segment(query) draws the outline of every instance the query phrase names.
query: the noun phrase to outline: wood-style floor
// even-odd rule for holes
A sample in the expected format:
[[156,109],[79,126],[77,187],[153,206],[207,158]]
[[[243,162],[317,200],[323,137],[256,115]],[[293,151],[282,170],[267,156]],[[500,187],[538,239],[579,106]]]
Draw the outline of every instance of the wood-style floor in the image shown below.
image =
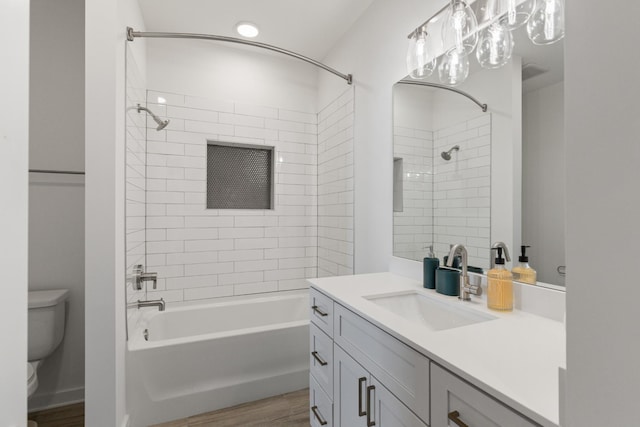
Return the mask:
[[76,403],[78,404],[69,405],[61,407],[34,412],[29,414],[28,419],[37,422],[39,427],[84,427],[84,403]]
[[203,427],[207,426],[224,427],[310,427],[309,412],[309,389],[298,391],[244,404],[167,423],[160,424],[153,427]]
[[[308,389],[290,393],[215,411],[157,425],[156,427],[204,427],[208,426],[223,427],[309,427],[309,393]],[[30,413],[29,419],[37,422],[39,427],[84,427],[84,403],[79,403],[62,407]]]

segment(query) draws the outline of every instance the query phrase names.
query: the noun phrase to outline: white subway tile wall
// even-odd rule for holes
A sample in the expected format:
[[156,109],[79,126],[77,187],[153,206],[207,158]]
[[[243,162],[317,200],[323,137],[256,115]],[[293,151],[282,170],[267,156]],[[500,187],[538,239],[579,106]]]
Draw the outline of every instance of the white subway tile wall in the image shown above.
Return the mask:
[[126,255],[127,293],[128,303],[143,298],[143,291],[133,291],[131,272],[135,264],[145,264],[145,243],[147,239],[145,223],[146,210],[145,205],[146,179],[145,171],[146,129],[147,114],[137,112],[137,104],[145,105],[146,92],[143,79],[140,71],[129,48],[126,48],[126,169],[125,173],[126,181]]
[[[485,268],[489,268],[491,183],[491,114],[484,114],[476,118],[434,132],[434,166],[435,170],[433,187],[434,205],[434,235],[435,249],[438,254],[448,253],[450,243],[463,243],[467,249],[469,265]],[[446,161],[439,155],[443,151],[448,151],[453,145],[460,145],[460,150],[453,153],[450,161]]]
[[[394,157],[403,159],[403,212],[394,212],[394,255],[419,261],[428,254],[428,245],[433,245],[436,255],[441,258],[448,253],[450,244],[463,243],[467,249],[469,265],[485,268],[489,267],[491,186],[491,114],[484,115],[432,132],[428,130],[394,127]],[[451,160],[445,161],[439,153],[450,149],[457,144],[461,149],[452,153]]]
[[425,129],[418,129],[396,126],[394,130],[394,158],[402,158],[402,177],[403,181],[402,192],[402,212],[394,212],[394,243],[394,256],[417,260],[422,260],[428,253],[427,247],[433,243],[433,157],[434,153],[433,144],[433,132]]
[[[318,158],[318,185],[317,189],[318,211],[318,244],[317,248],[318,262],[318,277],[353,274],[354,246],[354,148],[353,137],[354,91],[351,87],[334,101],[320,111],[317,117],[318,144],[317,148]],[[314,124],[308,119],[307,124]]]
[[[146,177],[144,167],[145,122],[134,112],[128,122],[128,145],[135,147],[128,159],[132,173],[128,175],[128,197],[136,197],[136,206],[128,211],[127,224],[139,241],[127,240],[129,266],[142,261],[146,250],[146,270],[158,272],[158,290],[148,290],[148,298],[163,298],[169,302],[194,300],[307,288],[306,279],[319,276],[318,263],[323,266],[322,274],[350,274],[353,270],[353,95],[351,89],[318,114],[261,106],[245,105],[165,92],[147,91],[147,105],[158,115],[171,120],[170,125],[158,133],[153,122],[147,122]],[[234,142],[275,147],[275,208],[271,210],[206,210],[206,141]],[[139,298],[130,288],[129,301]],[[134,84],[136,76],[128,74],[128,83]],[[133,106],[141,101],[129,100]]]

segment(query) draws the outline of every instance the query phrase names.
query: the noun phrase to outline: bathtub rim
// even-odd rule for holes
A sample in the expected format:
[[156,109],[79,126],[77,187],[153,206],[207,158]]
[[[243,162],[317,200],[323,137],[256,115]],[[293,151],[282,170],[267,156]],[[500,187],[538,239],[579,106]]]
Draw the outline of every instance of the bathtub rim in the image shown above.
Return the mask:
[[[146,308],[138,311],[135,322],[131,324],[127,346],[127,350],[132,352],[179,345],[193,342],[224,338],[234,336],[247,335],[279,329],[308,325],[311,321],[308,317],[304,319],[246,328],[233,329],[226,331],[153,341],[144,340],[143,333],[151,319],[157,316],[161,316],[163,313],[154,308]],[[268,294],[257,294],[228,297],[224,301],[214,300],[203,300],[186,302],[167,307],[166,311],[173,312],[189,311],[209,308],[222,307],[244,304],[251,302],[259,303],[277,300],[300,299],[308,296],[310,292],[306,289],[287,292],[283,292],[278,295]]]

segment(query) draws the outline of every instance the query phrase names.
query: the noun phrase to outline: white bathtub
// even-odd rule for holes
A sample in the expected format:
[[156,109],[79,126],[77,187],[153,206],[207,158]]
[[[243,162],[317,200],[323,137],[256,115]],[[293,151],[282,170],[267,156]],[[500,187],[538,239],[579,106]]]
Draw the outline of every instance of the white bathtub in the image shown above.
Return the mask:
[[246,297],[218,303],[172,308],[170,303],[164,313],[154,309],[145,309],[130,333],[127,358],[127,400],[132,427],[139,427],[189,416],[308,387],[309,358],[308,354],[309,336],[308,291],[278,296]]

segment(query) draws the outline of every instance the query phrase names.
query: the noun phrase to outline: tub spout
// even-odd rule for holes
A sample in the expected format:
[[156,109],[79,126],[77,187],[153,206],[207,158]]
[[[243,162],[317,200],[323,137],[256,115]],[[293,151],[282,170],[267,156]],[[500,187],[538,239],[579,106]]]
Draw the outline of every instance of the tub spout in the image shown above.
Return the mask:
[[144,301],[138,300],[137,303],[137,307],[139,308],[146,307],[150,307],[154,306],[158,307],[159,311],[165,311],[165,302],[163,298],[158,299],[160,300],[150,300]]

